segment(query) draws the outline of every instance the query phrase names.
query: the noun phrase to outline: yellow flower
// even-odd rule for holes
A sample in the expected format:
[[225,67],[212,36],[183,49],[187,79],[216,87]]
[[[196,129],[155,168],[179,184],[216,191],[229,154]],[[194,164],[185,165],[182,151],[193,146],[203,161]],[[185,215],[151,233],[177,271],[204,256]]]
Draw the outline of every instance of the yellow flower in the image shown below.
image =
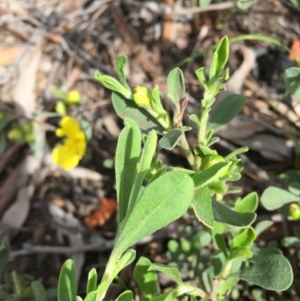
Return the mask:
[[66,97],[66,102],[71,105],[71,104],[75,104],[79,103],[81,99],[81,95],[78,91],[74,90],[70,90],[72,91],[69,91]]
[[77,134],[81,132],[81,130],[77,120],[75,118],[68,116],[64,116],[66,117],[63,117],[60,123],[60,126],[62,126],[55,131],[57,137],[65,137],[63,136],[69,137],[73,137],[77,135]]
[[59,137],[66,137],[66,138],[63,144],[55,147],[52,152],[52,158],[55,164],[59,165],[62,169],[68,170],[73,168],[77,166],[79,162],[85,154],[86,146],[86,139],[83,131],[81,130],[77,120],[70,116],[66,116],[60,121],[61,128],[56,130],[56,135]]

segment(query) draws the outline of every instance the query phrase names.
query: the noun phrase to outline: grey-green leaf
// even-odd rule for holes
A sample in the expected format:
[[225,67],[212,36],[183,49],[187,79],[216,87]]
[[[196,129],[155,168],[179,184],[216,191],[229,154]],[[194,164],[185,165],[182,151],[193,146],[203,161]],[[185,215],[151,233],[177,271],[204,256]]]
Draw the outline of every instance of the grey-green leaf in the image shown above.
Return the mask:
[[117,93],[112,93],[112,100],[114,108],[118,116],[123,119],[127,117],[131,118],[136,121],[139,126],[142,130],[148,131],[153,129],[161,133],[165,130],[164,129],[161,124],[157,120],[157,118],[155,118],[148,112],[144,109],[136,105],[133,100],[126,99],[121,95]]
[[258,196],[256,192],[251,192],[253,193],[250,193],[242,199],[241,200],[236,202],[235,205],[235,210],[238,212],[244,213],[247,212],[255,212],[257,208],[258,204]]
[[256,236],[258,236],[267,229],[274,224],[272,221],[268,220],[264,220],[259,222],[258,222],[255,227]]
[[208,128],[216,130],[221,128],[234,118],[243,107],[246,101],[246,99],[243,95],[232,94],[227,96],[220,102],[219,102],[213,110],[210,117],[208,124]]
[[115,92],[119,93],[125,97],[125,98],[130,99],[132,96],[132,92],[127,88],[126,88],[119,83],[116,79],[110,76],[104,75],[103,75],[98,71],[96,71],[94,76],[97,81],[102,85],[108,89]]
[[125,72],[125,68],[127,64],[127,57],[123,55],[120,56],[119,55],[115,61],[115,68],[119,79],[122,85],[129,90],[130,90],[130,88],[128,84],[127,84]]
[[250,226],[254,221],[256,217],[256,213],[240,213],[235,211],[215,200],[213,200],[212,204],[214,216],[214,219],[219,222],[226,225],[230,225],[235,227],[244,228]]
[[96,290],[97,288],[97,278],[98,278],[96,269],[94,268],[92,268],[89,273],[88,275],[88,279],[86,287],[86,295],[87,295],[91,292]]
[[289,288],[292,283],[293,279],[293,274],[291,266],[288,260],[282,256],[274,254],[276,255],[270,255],[263,258],[258,261],[253,265],[237,272],[229,275],[229,277],[237,277],[243,280],[261,287],[268,290],[283,291]]
[[178,143],[180,140],[183,133],[183,132],[181,129],[177,128],[171,130],[166,134],[159,140],[159,145],[163,148],[168,150],[172,150]]
[[135,174],[140,153],[141,147],[141,134],[140,130],[134,121],[130,119],[126,119],[128,125],[124,128],[120,134],[118,141],[115,160],[116,184],[117,195],[119,214],[119,223],[121,223],[125,217],[127,212],[131,190],[133,186]]
[[192,206],[197,217],[199,221],[203,223],[205,225],[210,228],[213,228],[214,224],[214,219],[212,207],[212,193],[210,189],[206,186],[205,186],[195,194],[192,204]]
[[134,273],[133,275],[134,279],[138,285],[143,295],[143,300],[146,301],[153,299],[153,298],[158,292],[158,276],[156,272],[150,271],[148,270],[151,265],[151,261],[147,258],[143,257],[141,257],[136,264],[134,269]]
[[178,68],[174,68],[169,74],[167,78],[168,98],[171,102],[174,105],[180,101],[184,96],[185,94],[185,90],[184,79],[182,71]]
[[136,176],[134,180],[134,183],[130,197],[129,207],[128,208],[128,209],[130,213],[135,204],[138,198],[138,196],[141,190],[143,182],[147,173],[149,170],[156,149],[157,139],[157,135],[156,133],[153,129],[149,134],[145,143],[145,144],[137,170]]
[[231,163],[225,162],[221,162],[216,164],[202,171],[198,172],[191,176],[194,182],[195,188],[199,188],[204,186],[219,179],[220,175],[221,173],[222,175],[223,170],[227,168],[227,166]]
[[182,216],[188,208],[193,198],[194,187],[192,179],[184,173],[179,171],[170,171],[158,178],[147,186],[128,218],[126,219],[122,233],[117,237],[115,247],[120,252],[124,251],[129,247],[144,237],[151,234],[161,228]]
[[298,98],[300,98],[300,84],[299,86],[300,78],[300,68],[296,67],[292,67],[288,69],[285,72],[284,79],[285,77],[285,84],[289,92],[294,95]]
[[125,291],[119,295],[115,301],[132,301],[133,299],[133,295],[132,291],[128,290],[126,291]]
[[41,282],[37,281],[33,281],[32,283],[31,281],[31,289],[32,287],[34,297],[36,301],[47,301],[46,291],[44,287]]
[[149,268],[150,271],[158,271],[163,273],[168,276],[173,280],[179,285],[183,283],[181,277],[179,270],[176,267],[168,266],[161,264],[154,264],[152,263]]
[[261,197],[261,202],[264,207],[268,210],[276,210],[289,203],[294,202],[300,201],[300,197],[296,196],[285,190],[277,187],[271,186],[270,185],[263,193]]
[[61,269],[59,278],[58,283],[58,301],[74,301],[76,297],[77,291],[77,284],[76,271],[74,262],[70,259],[69,259],[67,260],[66,260]]

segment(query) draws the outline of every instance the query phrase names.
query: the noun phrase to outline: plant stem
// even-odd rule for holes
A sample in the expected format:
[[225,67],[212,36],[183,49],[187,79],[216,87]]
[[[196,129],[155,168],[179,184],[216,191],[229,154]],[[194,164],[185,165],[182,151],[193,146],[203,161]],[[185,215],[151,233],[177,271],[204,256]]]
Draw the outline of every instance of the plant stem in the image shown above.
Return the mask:
[[179,146],[182,150],[188,161],[191,167],[196,171],[197,169],[195,157],[191,150],[189,145],[186,139],[186,137],[184,133],[183,133],[180,140],[178,144]]
[[205,140],[207,124],[209,115],[209,110],[211,110],[207,107],[203,107],[201,110],[200,117],[200,125],[198,135],[198,142],[199,144],[203,144],[204,140]]

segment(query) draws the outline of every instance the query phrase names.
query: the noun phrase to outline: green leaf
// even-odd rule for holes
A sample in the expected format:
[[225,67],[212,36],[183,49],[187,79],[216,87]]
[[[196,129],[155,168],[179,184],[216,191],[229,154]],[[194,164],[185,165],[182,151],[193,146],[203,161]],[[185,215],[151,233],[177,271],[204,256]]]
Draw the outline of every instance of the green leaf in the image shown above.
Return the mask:
[[83,300],[80,296],[76,296],[76,297],[75,301],[83,301]]
[[[214,53],[214,55],[216,54],[216,63],[215,72],[209,75],[211,80],[214,76],[218,77],[225,66],[228,60],[229,54],[229,41],[227,36],[226,36],[222,38],[218,44],[217,48]],[[214,62],[215,56],[214,56],[212,64],[214,64]]]
[[289,92],[294,95],[298,98],[300,98],[300,83],[299,85],[300,79],[300,68],[296,67],[290,67],[292,68],[288,68],[285,72],[284,78],[285,80],[285,84]]
[[225,241],[223,236],[222,235],[217,233],[216,235],[215,233],[214,239],[216,243],[216,244],[221,251],[222,251],[226,258],[228,255],[228,249],[227,249]]
[[118,116],[123,119],[127,117],[131,118],[136,121],[139,126],[142,130],[148,131],[153,129],[161,133],[165,130],[164,129],[157,119],[144,109],[139,107],[135,104],[133,100],[129,100],[125,98],[121,95],[117,93],[112,93],[112,100],[114,108]]
[[256,237],[256,235],[254,229],[251,227],[250,227],[240,231],[233,239],[231,244],[231,248],[233,249],[237,248],[244,247],[246,248],[251,246]]
[[163,294],[153,298],[151,301],[171,301],[178,296],[178,290],[176,289],[171,289],[171,290]]
[[58,283],[58,301],[75,301],[76,296],[77,292],[77,286],[76,271],[74,262],[70,259],[69,259],[67,260],[66,260],[61,269],[59,278]]
[[235,249],[231,251],[230,250],[229,260],[244,260],[252,257],[253,255],[253,254],[248,248],[244,247],[240,247]]
[[86,140],[90,140],[92,138],[93,130],[91,123],[84,117],[80,120],[80,126],[84,133],[86,138],[88,139]]
[[232,120],[238,113],[243,107],[246,101],[246,99],[243,95],[232,94],[227,96],[221,101],[216,105],[211,114],[207,125],[208,129],[212,129],[216,130],[221,128]]
[[151,261],[147,258],[141,256],[135,266],[133,275],[134,279],[138,285],[143,295],[142,300],[146,301],[148,300],[152,300],[152,299],[158,292],[158,277],[157,273],[148,270],[151,265]]
[[273,222],[268,220],[263,220],[265,221],[261,221],[256,224],[255,229],[256,235],[257,237],[263,232],[274,224]]
[[212,79],[216,80],[216,76],[218,75],[217,72],[218,57],[218,53],[214,51],[213,56],[210,66],[209,75],[209,79],[212,80]]
[[97,279],[98,277],[97,272],[95,268],[93,268],[89,271],[88,278],[86,288],[86,295],[87,295],[91,292],[96,290],[97,288]]
[[242,0],[238,0],[237,3],[237,7],[242,10],[246,10],[250,8],[254,3],[254,0],[246,0],[248,1]]
[[136,256],[136,251],[133,249],[129,249],[125,251],[125,252],[117,263],[112,273],[111,274],[111,279],[114,279],[118,275],[120,271],[133,262]]
[[120,56],[119,55],[115,61],[115,68],[119,79],[122,85],[128,90],[130,90],[130,88],[128,84],[127,84],[125,72],[125,68],[127,64],[127,57],[123,55]]
[[255,212],[258,206],[258,196],[256,192],[253,192],[249,194],[242,199],[236,202],[235,205],[235,210],[238,212],[244,213],[249,212]]
[[90,292],[85,298],[84,301],[96,301],[97,291],[92,291],[94,292]]
[[192,206],[196,216],[197,216],[198,220],[208,227],[213,229],[214,223],[214,218],[212,208],[212,193],[210,189],[206,186],[205,186],[195,194],[193,199]]
[[150,271],[158,271],[163,273],[168,276],[179,285],[183,283],[181,277],[180,273],[176,267],[168,266],[161,264],[156,264],[152,263],[149,268]]
[[31,281],[31,286],[35,300],[38,301],[47,301],[47,298],[45,289],[41,282],[37,281],[33,281],[32,283]]
[[300,183],[294,182],[292,183],[290,183],[288,187],[288,189],[291,193],[295,195],[300,196]]
[[184,79],[182,71],[178,68],[174,68],[169,74],[167,78],[167,82],[168,94],[167,96],[170,101],[174,106],[179,103],[179,101],[183,98],[185,94],[185,90]]
[[218,296],[221,296],[227,293],[234,285],[238,283],[239,279],[237,278],[230,278],[228,279],[224,280],[226,281],[221,282],[220,286],[218,288]]
[[228,225],[236,227],[243,228],[250,226],[254,221],[256,217],[256,213],[240,213],[232,210],[228,207],[224,205],[217,201],[213,200],[212,204],[214,216],[214,219],[219,222],[225,224],[223,225]]
[[288,203],[300,201],[300,197],[294,195],[287,191],[283,189],[272,186],[269,186],[263,193],[261,197],[261,202],[264,207],[268,210],[272,211],[280,208]]
[[125,127],[121,132],[119,136],[116,153],[115,162],[116,184],[117,195],[119,214],[119,224],[122,222],[126,215],[130,198],[131,190],[134,184],[134,180],[136,169],[140,154],[141,146],[141,132],[140,130],[134,121],[130,119],[126,119],[125,123],[128,123]]
[[1,272],[7,263],[8,261],[10,249],[10,247],[8,243],[1,243],[0,246],[0,274]]
[[131,99],[132,95],[132,94],[131,90],[128,89],[123,86],[114,78],[110,76],[104,75],[103,75],[98,71],[96,71],[94,76],[95,78],[101,85],[110,90],[121,94],[123,96],[128,99]]
[[230,278],[235,277],[241,278],[240,279],[259,286],[265,289],[269,290],[282,291],[288,289],[292,283],[293,279],[293,274],[291,266],[287,259],[280,255],[270,255],[258,261],[253,265],[237,272],[229,275]]
[[206,90],[208,88],[207,83],[205,72],[205,68],[203,67],[200,68],[195,71],[195,72],[198,79],[201,84],[204,88]]
[[242,147],[236,149],[226,156],[223,158],[228,159],[233,159],[238,155],[242,153],[244,153],[248,151],[249,149],[250,148],[246,146],[242,146]]
[[67,96],[67,93],[63,92],[62,90],[57,87],[53,87],[52,89],[52,93],[59,99],[65,101]]
[[4,132],[0,132],[0,154],[4,153],[4,152],[6,149],[7,143],[6,139],[5,134]]
[[156,133],[153,129],[148,136],[146,141],[144,147],[138,167],[132,191],[130,196],[129,207],[128,209],[130,213],[131,212],[137,200],[142,187],[143,182],[147,173],[149,170],[156,149],[157,139],[157,135]]
[[282,241],[282,245],[287,248],[292,247],[299,247],[300,245],[300,239],[296,237],[284,237]]
[[115,247],[120,253],[144,237],[151,234],[161,228],[182,216],[188,208],[193,198],[194,187],[192,179],[184,173],[179,171],[170,171],[158,178],[147,186],[133,210],[125,222],[121,235],[117,236],[116,240]]
[[177,128],[171,130],[162,137],[159,141],[159,145],[163,148],[168,150],[172,150],[178,143],[180,140],[183,133],[183,132],[181,129]]
[[204,186],[219,179],[220,175],[226,170],[230,163],[228,162],[219,162],[221,163],[217,163],[210,167],[202,171],[195,173],[192,177],[196,189]]
[[133,295],[132,291],[128,290],[125,291],[118,296],[116,300],[115,298],[115,301],[132,301],[133,299]]
[[200,248],[203,247],[204,247],[210,244],[212,239],[212,238],[211,234],[207,231],[203,230],[200,230],[193,236],[192,241],[192,248],[198,250],[202,249]]
[[269,248],[271,247],[264,248],[259,248],[254,245],[253,245],[250,250],[252,251],[253,255],[252,259],[250,260],[255,262],[267,256],[276,254],[281,255],[282,255],[282,253],[280,249],[276,248]]

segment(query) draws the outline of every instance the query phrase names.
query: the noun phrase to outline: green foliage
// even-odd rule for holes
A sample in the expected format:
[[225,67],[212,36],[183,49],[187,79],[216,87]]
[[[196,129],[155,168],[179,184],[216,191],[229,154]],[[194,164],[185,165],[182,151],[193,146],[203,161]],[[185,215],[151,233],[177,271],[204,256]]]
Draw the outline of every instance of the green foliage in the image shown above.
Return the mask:
[[[211,147],[218,141],[213,132],[229,122],[241,109],[246,99],[238,95],[230,95],[213,108],[217,94],[225,88],[230,71],[225,68],[229,55],[229,38],[223,37],[216,47],[208,74],[203,67],[195,72],[204,89],[200,112],[189,116],[197,128],[197,141],[192,147],[187,143],[186,131],[191,129],[183,124],[181,101],[185,96],[184,73],[178,68],[172,69],[167,78],[167,97],[171,105],[171,112],[164,108],[158,86],[154,86],[152,90],[139,85],[132,90],[127,83],[125,73],[127,59],[124,55],[116,59],[115,65],[120,83],[112,77],[96,72],[95,77],[100,84],[113,91],[112,100],[116,112],[124,121],[124,127],[118,140],[115,162],[116,186],[118,205],[118,228],[113,248],[102,278],[97,286],[97,275],[95,270],[90,271],[87,284],[85,301],[103,301],[108,289],[121,270],[133,262],[137,254],[131,247],[142,239],[178,219],[192,207],[191,214],[203,224],[194,231],[192,227],[183,227],[181,236],[176,240],[169,240],[167,256],[171,262],[169,266],[150,262],[148,258],[139,258],[134,269],[134,278],[141,291],[141,300],[172,300],[182,295],[184,300],[196,300],[200,298],[206,300],[224,300],[226,295],[239,280],[244,280],[267,289],[286,290],[292,282],[292,270],[290,265],[277,248],[256,248],[255,238],[271,225],[267,222],[260,223],[255,228],[251,227],[256,218],[255,212],[258,205],[258,195],[253,192],[230,203],[226,198],[227,191],[238,191],[237,187],[229,188],[232,181],[236,181],[240,178],[243,165],[238,155],[249,149],[243,146],[224,157]],[[75,294],[77,289],[75,267],[71,261],[67,261],[62,268],[58,289],[59,301],[83,300]],[[266,208],[278,208],[292,201],[297,203],[300,193],[299,185],[290,185],[290,192],[266,191],[262,201]],[[174,167],[167,166],[157,157],[161,147],[170,150],[178,146],[190,164],[190,168]],[[167,275],[174,283],[174,288],[162,295],[159,286],[157,272]],[[130,290],[126,290],[116,300],[126,301],[135,298]],[[190,283],[182,281],[181,272],[188,272]],[[215,244],[211,253],[202,252],[203,248]],[[158,134],[162,136],[157,146]]]
[[290,264],[287,259],[280,255],[269,255],[259,260],[253,265],[250,266],[235,273],[230,274],[229,277],[237,277],[242,280],[246,281],[259,286],[265,289],[269,290],[273,290],[282,291],[287,289],[291,284],[293,279],[292,270]]
[[300,98],[300,84],[299,86],[300,78],[300,68],[294,67],[290,68],[285,71],[285,84],[289,92],[294,95],[298,98]]
[[151,266],[151,261],[145,257],[141,257],[138,261],[135,266],[133,275],[134,279],[138,285],[142,293],[142,297],[143,301],[152,300],[154,296],[158,293],[158,277],[156,273],[152,271],[149,271],[149,267]]
[[58,301],[74,301],[76,297],[77,291],[77,286],[76,271],[74,263],[71,259],[68,259],[62,266],[58,282]]
[[263,193],[261,197],[261,201],[264,207],[268,210],[274,210],[280,208],[285,205],[293,202],[300,201],[300,197],[293,194],[283,189],[277,187],[271,186],[270,185]]
[[221,128],[233,119],[243,107],[246,101],[246,98],[240,95],[236,95],[232,94],[227,96],[221,101],[219,102],[213,110],[210,116],[210,118],[208,124],[208,128],[216,130]]

